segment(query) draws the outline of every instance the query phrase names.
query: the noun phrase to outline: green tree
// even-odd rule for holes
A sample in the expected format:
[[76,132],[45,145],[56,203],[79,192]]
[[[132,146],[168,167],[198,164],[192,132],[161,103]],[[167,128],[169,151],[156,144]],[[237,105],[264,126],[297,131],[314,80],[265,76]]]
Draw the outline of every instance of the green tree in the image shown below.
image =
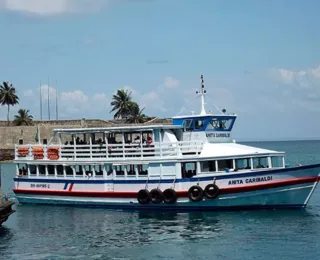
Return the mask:
[[132,93],[127,90],[121,89],[116,91],[118,92],[114,95],[113,95],[111,104],[112,108],[113,109],[109,112],[115,112],[114,117],[114,119],[126,119],[127,117],[130,113],[130,109],[132,105],[131,94]]
[[142,123],[146,122],[147,118],[147,117],[143,112],[144,108],[140,109],[139,105],[135,102],[132,102],[129,108],[129,112],[126,119],[126,123]]
[[5,104],[8,108],[7,115],[7,120],[8,126],[10,123],[9,118],[10,110],[10,106],[15,106],[13,105],[19,104],[19,98],[16,94],[16,91],[12,84],[10,84],[7,82],[3,82],[3,83],[0,87],[0,103],[3,107]]
[[14,121],[15,125],[19,126],[24,125],[32,125],[33,123],[33,116],[29,114],[30,112],[29,110],[23,109],[19,109],[18,114],[17,113],[14,117]]

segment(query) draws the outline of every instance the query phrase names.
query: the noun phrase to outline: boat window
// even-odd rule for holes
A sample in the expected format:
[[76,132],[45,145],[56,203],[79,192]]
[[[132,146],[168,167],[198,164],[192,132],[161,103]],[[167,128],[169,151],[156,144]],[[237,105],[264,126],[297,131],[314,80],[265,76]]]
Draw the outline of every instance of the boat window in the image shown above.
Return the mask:
[[103,166],[101,165],[95,165],[94,168],[96,176],[102,176],[103,174]]
[[135,165],[127,165],[126,169],[127,171],[127,175],[133,176],[137,175],[135,173]]
[[47,166],[48,174],[49,175],[55,175],[55,166],[53,165],[49,165]]
[[192,127],[193,120],[191,119],[186,119],[188,120],[184,120],[183,125],[184,131],[192,131],[193,129],[193,125]]
[[279,168],[283,167],[283,157],[281,156],[272,156],[271,159],[272,167],[281,167]]
[[73,175],[73,168],[70,166],[66,166],[65,165],[66,175],[70,175],[68,176]]
[[20,176],[25,175],[27,175],[27,171],[28,167],[27,164],[18,164],[19,172],[18,173]]
[[215,162],[216,161],[204,161],[200,163],[201,168],[201,172],[214,172],[216,171]]
[[91,165],[84,165],[83,168],[84,166],[85,173],[86,175],[90,175],[90,173],[92,177],[93,173],[93,170]]
[[105,164],[105,170],[107,173],[107,175],[111,175],[113,172],[113,168],[111,164]]
[[218,160],[218,170],[221,171],[228,171],[228,169],[233,169],[233,161],[232,159],[228,159],[226,160]]
[[38,166],[39,168],[39,175],[45,175],[46,171],[45,170],[45,165],[40,165]]
[[143,164],[141,165],[137,165],[138,173],[140,176],[144,176],[148,175],[148,171],[149,165],[147,164]]
[[65,173],[63,171],[63,167],[64,166],[60,165],[55,166],[57,167],[57,173],[58,177],[60,175],[61,176]]
[[210,124],[208,125],[206,130],[210,130],[221,131],[230,131],[231,129],[231,127],[234,121],[234,118],[220,119],[222,118],[213,118],[210,122]]
[[195,174],[196,176],[196,162],[184,162],[186,163],[181,163],[181,170],[182,178],[190,178],[194,176]]
[[81,176],[83,175],[83,170],[81,165],[75,165],[75,167],[76,175]]
[[250,158],[244,158],[242,159],[236,159],[235,162],[235,170],[251,169],[251,162]]
[[115,165],[116,175],[118,175],[123,176],[125,172],[124,173],[125,167],[124,165],[117,165],[116,167]]
[[204,120],[195,120],[195,129],[198,130],[203,128],[204,126]]
[[253,167],[254,169],[261,168],[268,168],[268,158],[266,157],[260,157],[256,158],[253,158]]
[[35,165],[29,165],[30,176],[31,175],[36,175],[37,174],[36,167]]

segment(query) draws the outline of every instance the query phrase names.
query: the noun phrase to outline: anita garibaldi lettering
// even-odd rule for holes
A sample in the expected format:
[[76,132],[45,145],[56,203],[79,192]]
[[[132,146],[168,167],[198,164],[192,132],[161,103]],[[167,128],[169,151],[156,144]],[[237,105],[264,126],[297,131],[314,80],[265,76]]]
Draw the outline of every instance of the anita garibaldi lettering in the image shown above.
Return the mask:
[[263,176],[265,177],[260,177],[248,178],[244,180],[240,179],[234,180],[230,180],[228,183],[228,185],[234,185],[247,183],[246,184],[252,183],[263,182],[270,181],[272,180],[272,176]]

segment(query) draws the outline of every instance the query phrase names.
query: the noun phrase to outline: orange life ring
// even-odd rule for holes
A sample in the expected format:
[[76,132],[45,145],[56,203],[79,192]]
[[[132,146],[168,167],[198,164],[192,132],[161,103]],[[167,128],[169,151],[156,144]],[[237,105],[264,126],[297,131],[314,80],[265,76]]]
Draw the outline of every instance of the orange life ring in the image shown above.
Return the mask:
[[57,147],[49,147],[47,150],[47,155],[49,160],[58,160],[59,158],[59,148]]
[[19,147],[18,150],[18,156],[27,156],[29,154],[29,150],[28,147]]
[[43,147],[32,147],[32,154],[34,155],[34,159],[42,159],[44,158],[44,154]]

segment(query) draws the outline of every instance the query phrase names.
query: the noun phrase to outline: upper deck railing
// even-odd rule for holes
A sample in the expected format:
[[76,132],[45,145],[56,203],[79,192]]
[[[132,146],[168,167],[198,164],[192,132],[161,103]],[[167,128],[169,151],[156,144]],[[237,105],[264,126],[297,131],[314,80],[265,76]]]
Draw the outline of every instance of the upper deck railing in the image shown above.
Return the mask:
[[148,145],[142,144],[100,144],[52,145],[15,145],[15,160],[65,160],[69,161],[86,160],[90,161],[93,160],[104,160],[109,159],[114,161],[127,159],[134,160],[141,160],[141,158],[148,158],[152,157],[163,158],[171,158],[181,156],[188,154],[199,155],[203,146],[203,141],[195,141],[168,142],[154,143]]

